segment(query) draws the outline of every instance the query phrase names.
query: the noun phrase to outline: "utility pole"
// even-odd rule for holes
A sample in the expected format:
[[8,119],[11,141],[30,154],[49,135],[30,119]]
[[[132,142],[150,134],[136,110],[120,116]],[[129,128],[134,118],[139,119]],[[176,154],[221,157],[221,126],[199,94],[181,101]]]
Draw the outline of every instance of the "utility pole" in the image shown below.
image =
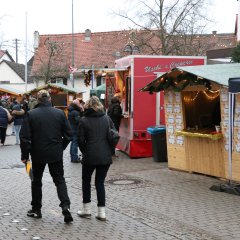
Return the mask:
[[[73,4],[73,0],[72,1],[72,65],[73,69],[75,67],[74,64],[75,66],[74,51],[74,13],[73,15],[74,9]],[[72,72],[72,86],[74,89],[74,75]]]
[[236,27],[237,33],[237,42],[239,42],[240,40],[240,1],[238,0],[237,0],[238,2],[238,8],[237,23],[237,29]]
[[28,42],[27,33],[27,25],[28,27],[27,22],[27,13],[26,11],[25,22],[26,20],[25,25],[25,42],[26,40],[25,45],[25,92],[27,92],[27,88],[28,74],[27,58],[28,57],[27,54],[27,40]]
[[18,42],[21,40],[18,39],[13,40],[15,41],[16,57],[16,63],[18,63]]

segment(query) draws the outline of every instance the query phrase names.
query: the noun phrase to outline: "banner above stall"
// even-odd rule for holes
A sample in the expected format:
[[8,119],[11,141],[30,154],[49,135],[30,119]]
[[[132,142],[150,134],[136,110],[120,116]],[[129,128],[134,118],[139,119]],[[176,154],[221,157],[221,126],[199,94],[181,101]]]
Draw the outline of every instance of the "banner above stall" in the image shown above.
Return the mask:
[[162,91],[167,89],[171,89],[175,91],[182,91],[186,86],[202,85],[206,87],[207,89],[211,89],[210,81],[214,82],[220,85],[228,87],[228,82],[229,78],[232,78],[240,76],[240,63],[233,63],[231,64],[216,64],[210,65],[190,66],[174,68],[167,72],[159,76],[153,81],[138,91],[149,91],[150,93]]

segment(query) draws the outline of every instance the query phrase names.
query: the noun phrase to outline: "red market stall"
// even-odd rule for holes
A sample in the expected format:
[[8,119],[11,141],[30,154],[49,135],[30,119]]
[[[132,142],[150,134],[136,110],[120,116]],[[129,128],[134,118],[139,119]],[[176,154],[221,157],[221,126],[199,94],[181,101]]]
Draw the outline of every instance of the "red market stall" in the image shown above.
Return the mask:
[[126,153],[132,158],[143,157],[148,157],[152,156],[152,144],[151,135],[147,132],[147,128],[151,126],[161,125],[165,125],[165,121],[163,99],[163,93],[152,95],[145,92],[139,92],[139,90],[156,78],[158,74],[164,73],[175,67],[182,66],[202,65],[206,63],[206,58],[201,56],[196,57],[188,56],[156,56],[132,55],[116,60],[115,63],[115,68],[120,70],[115,70],[115,77],[106,77],[106,108],[114,95],[118,95],[121,100],[121,105],[123,110],[124,116],[121,122],[120,129],[120,140],[117,146],[120,150]]

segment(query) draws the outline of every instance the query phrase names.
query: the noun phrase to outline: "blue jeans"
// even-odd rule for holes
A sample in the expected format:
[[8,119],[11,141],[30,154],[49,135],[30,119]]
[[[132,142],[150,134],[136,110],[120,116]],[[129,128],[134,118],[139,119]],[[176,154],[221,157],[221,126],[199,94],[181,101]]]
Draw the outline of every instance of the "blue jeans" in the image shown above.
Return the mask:
[[14,125],[14,127],[16,138],[16,144],[20,144],[20,140],[19,135],[21,127],[21,125]]
[[70,151],[71,161],[77,161],[79,157],[78,156],[78,141],[76,133],[75,135],[74,133],[73,138],[70,145]]

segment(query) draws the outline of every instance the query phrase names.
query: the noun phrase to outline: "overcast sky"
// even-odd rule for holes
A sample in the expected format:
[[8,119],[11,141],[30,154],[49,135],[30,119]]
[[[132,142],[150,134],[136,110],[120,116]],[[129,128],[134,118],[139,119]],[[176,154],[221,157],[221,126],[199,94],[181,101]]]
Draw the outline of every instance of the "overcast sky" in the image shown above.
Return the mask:
[[[15,60],[15,50],[13,42],[14,39],[19,39],[19,62],[24,63],[25,61],[25,52],[23,47],[25,43],[27,28],[28,44],[32,46],[34,31],[39,31],[40,34],[47,34],[72,33],[72,0],[2,0],[0,7],[0,40],[7,41],[4,43],[10,46],[7,49]],[[117,17],[111,13],[114,9],[116,11],[119,9],[128,9],[133,0],[73,0],[74,12],[73,11],[74,21],[74,32],[84,32],[85,29],[89,29],[93,32],[118,30],[129,29],[130,26],[128,22],[124,22],[122,18]],[[238,4],[237,0],[207,0],[212,2],[213,6],[209,9],[211,17],[216,21],[216,24],[210,32],[215,29],[218,33],[232,33],[234,30],[236,14],[238,13]],[[31,58],[31,53],[28,53],[28,58]]]

